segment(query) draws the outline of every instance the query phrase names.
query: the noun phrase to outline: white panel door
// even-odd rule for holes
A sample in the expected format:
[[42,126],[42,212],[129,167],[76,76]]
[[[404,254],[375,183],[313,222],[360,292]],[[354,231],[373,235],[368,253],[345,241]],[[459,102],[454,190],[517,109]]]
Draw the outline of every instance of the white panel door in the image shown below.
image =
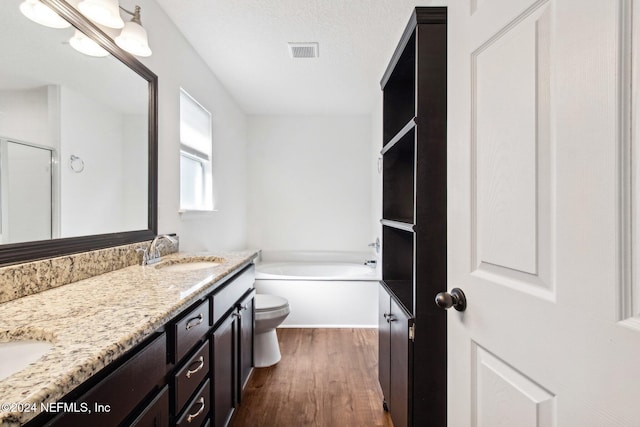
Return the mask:
[[467,310],[448,312],[448,414],[450,427],[575,427],[640,426],[640,256],[640,140],[634,135],[640,131],[639,108],[640,54],[640,0],[458,0],[449,2],[448,259],[449,288],[460,287],[467,296]]

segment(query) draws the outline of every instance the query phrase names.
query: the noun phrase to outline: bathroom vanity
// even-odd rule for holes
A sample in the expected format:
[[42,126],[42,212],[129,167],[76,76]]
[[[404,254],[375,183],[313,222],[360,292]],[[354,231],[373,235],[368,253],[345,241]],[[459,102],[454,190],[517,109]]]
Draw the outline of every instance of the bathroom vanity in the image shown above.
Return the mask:
[[[44,356],[24,369],[0,381],[0,402],[16,404],[0,413],[0,425],[55,426],[83,425],[102,426],[128,425],[145,426],[226,426],[241,399],[241,392],[252,370],[254,310],[254,251],[221,254],[216,258],[178,254],[168,256],[158,265],[128,267],[0,304],[0,341],[33,339],[49,341],[54,345]],[[218,262],[208,267],[189,270],[189,262],[214,259]]]
[[[0,5],[4,36],[0,39],[13,47],[2,50],[1,73],[7,77],[3,109],[13,121],[29,125],[0,129],[0,149],[13,144],[46,149],[52,165],[46,179],[55,190],[42,192],[56,196],[36,210],[28,197],[26,210],[43,217],[50,227],[44,234],[21,236],[16,231],[35,228],[32,222],[7,224],[4,212],[0,243],[0,427],[8,426],[225,425],[240,400],[241,390],[251,371],[253,348],[253,262],[257,251],[221,253],[214,264],[202,268],[180,267],[197,261],[210,262],[211,255],[173,254],[156,265],[141,266],[136,250],[158,235],[158,154],[158,78],[149,68],[118,47],[114,40],[81,14],[71,3],[63,0],[39,1],[74,26],[68,31],[83,33],[111,54],[99,62],[69,49],[65,30],[45,28],[27,20],[20,14],[17,0]],[[29,344],[47,343],[32,362],[7,351],[13,343]],[[87,176],[89,165],[103,166],[104,173]],[[36,87],[24,88],[25,69]],[[33,194],[27,187],[17,187],[13,194]],[[6,369],[9,354],[18,367]],[[24,219],[22,214],[13,214],[11,218]],[[12,165],[13,169],[22,170],[22,164]],[[67,208],[59,209],[62,197]]]

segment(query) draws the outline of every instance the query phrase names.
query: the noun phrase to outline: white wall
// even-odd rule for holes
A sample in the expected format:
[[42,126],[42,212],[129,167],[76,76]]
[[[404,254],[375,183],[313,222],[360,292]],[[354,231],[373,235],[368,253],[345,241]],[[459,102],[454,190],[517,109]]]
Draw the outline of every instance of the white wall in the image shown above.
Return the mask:
[[0,91],[0,136],[6,137],[18,140],[57,148],[57,141],[53,138],[52,131],[49,121],[49,90],[47,85],[33,89],[15,90],[6,90]]
[[[162,233],[177,232],[180,236],[180,249],[184,251],[238,249],[247,247],[246,216],[247,158],[247,119],[236,103],[154,0],[140,0],[136,3],[142,7],[142,21],[149,34],[149,42],[154,55],[141,61],[159,76],[159,128],[158,231]],[[213,163],[215,212],[204,214],[179,214],[179,87],[184,89],[213,114]]]
[[[60,150],[61,192],[60,198],[61,218],[61,235],[67,237],[96,234],[96,228],[102,233],[122,231],[124,213],[121,208],[124,201],[123,117],[121,113],[69,88],[62,87],[60,95],[60,139],[64,142]],[[85,166],[81,173],[76,173],[68,166],[71,154],[80,157]]]
[[123,135],[124,139],[123,156],[123,168],[126,179],[124,183],[123,206],[124,210],[123,221],[124,230],[137,230],[146,228],[148,216],[147,212],[148,170],[146,165],[140,165],[140,160],[148,157],[148,145],[138,143],[148,138],[148,124],[146,115],[142,116],[129,114],[123,117]]
[[370,170],[371,122],[369,116],[251,116],[249,120],[249,245],[266,250],[319,250],[364,251],[372,240],[371,209],[371,174]]
[[371,135],[372,135],[370,152],[371,158],[371,203],[372,207],[371,214],[372,214],[371,221],[372,227],[371,231],[372,235],[382,240],[382,228],[380,221],[382,214],[382,175],[378,170],[378,165],[379,159],[383,156],[380,154],[383,144],[383,123],[382,92],[381,90],[371,114]]

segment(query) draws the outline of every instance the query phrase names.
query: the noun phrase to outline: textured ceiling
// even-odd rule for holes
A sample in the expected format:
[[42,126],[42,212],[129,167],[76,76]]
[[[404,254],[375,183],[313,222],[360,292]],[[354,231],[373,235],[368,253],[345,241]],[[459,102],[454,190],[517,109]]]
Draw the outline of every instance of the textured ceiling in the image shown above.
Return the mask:
[[[370,114],[380,90],[379,82],[414,6],[444,5],[447,0],[167,0],[156,0],[247,114]],[[291,59],[288,49],[287,42],[319,42],[319,59]]]

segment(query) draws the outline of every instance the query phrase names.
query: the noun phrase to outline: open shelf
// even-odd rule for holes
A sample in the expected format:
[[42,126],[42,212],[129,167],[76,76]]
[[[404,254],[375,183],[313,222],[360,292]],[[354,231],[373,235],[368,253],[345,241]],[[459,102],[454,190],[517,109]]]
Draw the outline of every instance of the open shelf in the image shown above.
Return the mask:
[[389,142],[416,113],[415,96],[416,80],[415,76],[416,72],[416,36],[414,32],[409,39],[393,71],[384,85],[383,104],[384,113],[383,124],[383,143]]
[[413,299],[413,281],[391,280],[387,281],[383,280],[383,282],[389,292],[393,294],[395,298],[402,306],[405,311],[412,316],[413,314],[413,310],[411,306],[407,306],[407,303],[412,303]]
[[382,278],[389,288],[396,296],[401,303],[412,313],[414,304],[414,272],[414,234],[411,232],[386,226],[383,226]]
[[408,223],[414,223],[414,190],[415,186],[414,182],[415,172],[415,127],[411,127],[408,131],[391,146],[383,155],[383,219],[391,220]]

